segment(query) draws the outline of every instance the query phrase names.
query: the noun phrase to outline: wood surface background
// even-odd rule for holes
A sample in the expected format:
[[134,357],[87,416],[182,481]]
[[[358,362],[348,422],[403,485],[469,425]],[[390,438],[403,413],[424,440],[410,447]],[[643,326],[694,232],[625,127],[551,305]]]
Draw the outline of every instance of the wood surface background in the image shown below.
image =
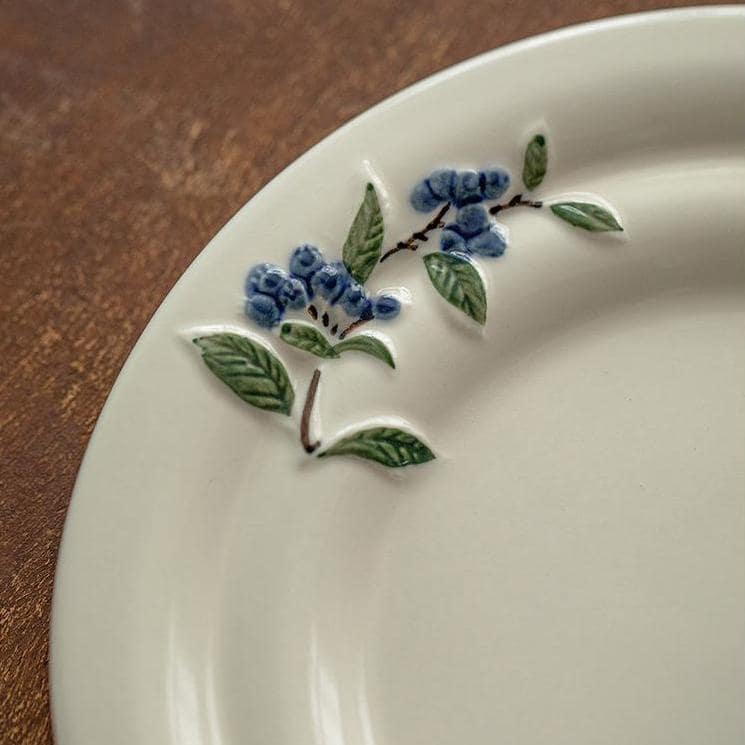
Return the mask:
[[220,0],[13,0],[0,4],[0,478],[0,744],[46,745],[52,741],[48,702],[47,637],[56,554],[76,472],[97,417],[120,368],[144,326],[171,286],[207,241],[262,185],[316,142],[376,102],[431,73],[496,46],[570,24],[618,14],[687,4],[633,0],[416,1]]

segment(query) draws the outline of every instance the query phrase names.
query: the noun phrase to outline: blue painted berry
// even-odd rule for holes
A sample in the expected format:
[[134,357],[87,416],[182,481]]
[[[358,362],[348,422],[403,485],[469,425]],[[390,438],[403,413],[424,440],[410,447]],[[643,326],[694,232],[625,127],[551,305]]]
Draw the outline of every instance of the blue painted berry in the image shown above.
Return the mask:
[[374,312],[374,304],[372,300],[368,298],[363,305],[360,314],[360,318],[366,320],[370,320],[375,317]]
[[296,248],[293,252],[290,259],[289,266],[290,273],[301,279],[308,280],[325,264],[321,250],[311,245],[305,244]]
[[245,293],[248,295],[259,291],[259,284],[266,271],[275,265],[267,263],[263,263],[253,266],[250,270],[247,276],[245,284]]
[[426,179],[418,183],[412,192],[410,199],[412,205],[418,212],[429,212],[435,209],[439,204],[450,201],[454,198],[455,190],[456,172],[451,169],[440,169],[435,171]]
[[438,198],[439,202],[445,202],[454,199],[455,195],[455,188],[457,177],[456,171],[452,169],[438,169],[433,172],[427,181],[429,187],[432,193]]
[[465,238],[470,238],[480,234],[489,228],[489,217],[484,207],[480,204],[470,204],[463,207],[458,211],[456,219],[456,230]]
[[384,320],[392,319],[399,314],[401,307],[400,301],[396,297],[389,295],[382,295],[374,299],[373,304],[373,311],[374,317]]
[[286,272],[280,267],[274,264],[264,263],[253,267],[249,272],[246,283],[246,294],[250,295],[255,292],[258,292],[275,297],[285,282],[288,276]]
[[447,252],[457,251],[460,252],[465,251],[466,241],[460,233],[447,227],[441,232],[440,239],[441,250]]
[[340,299],[340,303],[345,312],[351,317],[358,318],[362,316],[363,312],[370,303],[363,287],[356,282],[352,282],[345,290]]
[[339,262],[326,265],[319,269],[313,276],[311,280],[311,288],[332,305],[338,301],[351,282],[351,279],[344,265]]
[[410,202],[416,211],[425,213],[433,211],[437,207],[441,200],[436,197],[432,192],[426,180],[418,183],[414,188],[410,196]]
[[413,207],[419,212],[430,212],[444,202],[451,201],[458,207],[498,198],[508,189],[511,180],[508,172],[504,168],[494,167],[479,171],[467,170],[457,172],[452,169],[440,169],[435,171],[427,178],[418,183],[411,193],[410,200]]
[[277,298],[281,304],[292,310],[298,310],[302,309],[307,305],[309,300],[305,285],[303,281],[294,277],[288,277],[278,293]]
[[467,252],[486,257],[499,257],[505,252],[507,245],[506,235],[496,226],[492,226],[492,228],[481,233],[476,236],[469,239],[466,243],[466,248]]
[[456,206],[461,207],[467,204],[477,203],[483,201],[483,196],[481,190],[481,186],[479,174],[476,171],[470,170],[458,172],[455,183],[454,200]]
[[252,293],[246,301],[245,310],[246,315],[259,325],[266,328],[270,328],[277,325],[283,316],[283,310],[273,297],[260,293]]
[[489,200],[498,199],[509,188],[511,180],[509,173],[505,170],[501,168],[492,168],[483,170],[479,173],[481,192],[484,199]]

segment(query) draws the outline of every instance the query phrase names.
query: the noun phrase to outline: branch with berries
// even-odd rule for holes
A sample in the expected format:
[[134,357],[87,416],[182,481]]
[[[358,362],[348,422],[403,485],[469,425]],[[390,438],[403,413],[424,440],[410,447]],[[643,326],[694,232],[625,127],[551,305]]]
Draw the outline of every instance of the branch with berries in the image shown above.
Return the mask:
[[[383,253],[384,220],[374,185],[368,184],[341,251],[341,260],[327,261],[319,248],[305,243],[292,251],[287,269],[268,262],[251,267],[245,282],[245,315],[263,330],[278,330],[277,338],[296,349],[324,360],[335,360],[352,351],[366,354],[396,369],[392,351],[377,334],[359,330],[371,322],[388,322],[401,313],[401,300],[389,292],[371,293],[365,286],[377,265],[404,251],[416,251],[439,230],[439,249],[425,254],[422,260],[433,287],[445,300],[481,325],[486,322],[487,304],[485,287],[475,260],[501,257],[508,247],[507,230],[493,217],[518,206],[541,210],[547,202],[527,198],[520,192],[504,203],[495,203],[510,189],[511,177],[505,168],[491,167],[479,170],[438,169],[416,184],[409,198],[414,211],[434,214],[422,228]],[[262,410],[291,415],[294,402],[294,389],[285,366],[268,345],[254,338],[236,334],[214,334],[195,338],[207,367],[246,402]],[[310,436],[312,415],[321,376],[320,368],[315,370],[308,387],[300,421],[300,439],[305,452],[319,456],[354,455],[392,467],[424,463],[436,457],[427,444],[409,429],[387,426],[363,427],[339,437],[327,447]],[[555,200],[547,205],[553,214],[572,225],[593,232],[623,230],[614,213],[599,204]],[[541,185],[548,169],[547,137],[539,133],[530,140],[524,154],[522,179],[525,190],[532,191]],[[445,222],[452,208],[456,212],[451,222]]]

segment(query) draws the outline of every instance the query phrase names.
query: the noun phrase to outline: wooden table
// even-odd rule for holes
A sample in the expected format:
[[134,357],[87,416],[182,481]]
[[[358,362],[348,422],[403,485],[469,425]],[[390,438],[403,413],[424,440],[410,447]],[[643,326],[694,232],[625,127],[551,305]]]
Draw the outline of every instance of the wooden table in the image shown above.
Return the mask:
[[3,345],[0,375],[0,744],[37,745],[51,742],[47,677],[47,636],[55,560],[73,482],[96,418],[127,354],[164,295],[210,237],[261,186],[314,143],[369,106],[428,74],[493,47],[561,26],[616,14],[686,3],[635,0],[470,0],[321,2],[314,0],[191,0],[102,0],[83,2],[17,0],[0,7],[0,333]]

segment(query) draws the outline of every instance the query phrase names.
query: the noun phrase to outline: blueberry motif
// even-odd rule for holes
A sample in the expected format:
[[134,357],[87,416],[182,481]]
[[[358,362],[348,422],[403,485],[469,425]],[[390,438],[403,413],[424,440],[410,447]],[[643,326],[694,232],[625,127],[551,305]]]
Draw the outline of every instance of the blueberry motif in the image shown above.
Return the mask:
[[374,317],[383,320],[388,320],[394,318],[399,314],[401,307],[400,301],[396,297],[389,295],[381,295],[373,300],[373,311]]
[[440,204],[451,202],[457,207],[461,207],[499,198],[510,185],[510,174],[503,168],[496,167],[478,171],[472,170],[456,171],[452,169],[440,169],[435,171],[415,186],[410,196],[410,201],[415,210],[422,212],[431,212]]
[[482,192],[479,174],[475,171],[469,170],[458,173],[455,186],[454,198],[454,202],[457,207],[461,207],[468,204],[472,204],[480,202],[484,199]]
[[277,325],[282,318],[283,312],[276,300],[272,297],[258,292],[250,295],[246,301],[245,310],[246,315],[259,325],[266,328],[270,328]]
[[[321,251],[313,245],[303,244],[294,249],[289,260],[289,272],[272,263],[258,264],[251,269],[246,280],[246,314],[260,326],[270,328],[278,324],[287,310],[299,311],[307,307],[316,295],[328,306],[339,305],[350,318],[367,320],[374,318],[387,321],[400,313],[401,303],[395,296],[383,294],[373,298],[368,296],[363,286],[353,280],[342,262],[327,263]],[[450,202],[457,210],[454,221],[443,228],[440,235],[440,248],[446,252],[497,258],[505,252],[507,244],[505,231],[491,221],[483,202],[500,198],[510,185],[510,175],[504,168],[493,167],[481,170],[438,169],[417,184],[410,195],[411,205],[420,212],[432,212],[440,205]]]
[[454,199],[457,174],[454,169],[441,169],[433,172],[429,177],[415,186],[410,198],[413,207],[419,212],[430,212],[440,204]]
[[339,262],[325,265],[314,274],[311,280],[311,288],[323,298],[331,305],[337,303],[346,289],[351,284],[351,279],[345,267]]
[[308,280],[325,264],[321,251],[317,248],[307,243],[296,248],[292,253],[289,264],[289,269],[291,274],[301,279]]
[[374,309],[374,305],[372,300],[368,298],[363,305],[359,317],[364,320],[372,320],[375,316]]
[[500,256],[505,252],[507,245],[506,237],[500,229],[496,226],[492,226],[489,230],[483,232],[467,241],[466,246],[467,252],[481,256],[495,258]]
[[247,280],[247,294],[254,292],[259,292],[276,298],[279,292],[288,278],[287,273],[280,267],[276,265],[265,263],[254,267],[249,273]]
[[281,304],[292,310],[299,310],[305,308],[309,300],[305,283],[301,280],[294,277],[288,277],[277,294],[277,298]]
[[443,229],[440,238],[441,250],[447,252],[466,252],[466,240],[458,231],[448,228]]
[[369,310],[371,304],[362,286],[356,282],[352,282],[345,290],[340,299],[340,303],[345,312],[352,317],[358,318],[362,317],[365,310]]
[[511,180],[509,173],[505,170],[501,168],[492,168],[481,171],[479,175],[480,177],[481,192],[485,200],[491,200],[500,198],[510,186]]
[[[249,271],[245,285],[246,293],[245,314],[263,328],[273,328],[284,318],[286,310],[301,310],[307,307],[316,293],[329,307],[338,304],[350,318],[368,320],[375,318],[385,320],[395,317],[400,311],[400,302],[395,296],[387,295],[370,298],[362,285],[355,282],[342,262],[326,263],[320,250],[312,245],[305,244],[297,247],[292,253],[289,262],[289,273],[277,265],[269,263],[258,264]],[[449,183],[455,184],[455,172],[439,172],[435,183],[438,189]],[[427,193],[434,197],[428,186]],[[468,213],[462,218],[467,222]]]
[[247,276],[245,286],[245,290],[247,295],[254,293],[259,291],[259,284],[265,273],[275,265],[267,263],[263,263],[252,267]]
[[456,225],[457,231],[465,238],[470,238],[480,234],[489,228],[489,218],[485,208],[480,204],[471,204],[464,207],[458,211],[456,219]]
[[480,204],[471,204],[463,207],[458,211],[455,222],[448,225],[442,230],[440,237],[441,250],[450,253],[454,252],[466,254],[474,254],[485,257],[499,257],[505,252],[507,245],[506,236],[503,230],[496,224],[491,224],[485,208]]
[[427,180],[417,183],[410,196],[410,201],[415,210],[425,213],[433,211],[443,200],[434,195],[428,184]]

